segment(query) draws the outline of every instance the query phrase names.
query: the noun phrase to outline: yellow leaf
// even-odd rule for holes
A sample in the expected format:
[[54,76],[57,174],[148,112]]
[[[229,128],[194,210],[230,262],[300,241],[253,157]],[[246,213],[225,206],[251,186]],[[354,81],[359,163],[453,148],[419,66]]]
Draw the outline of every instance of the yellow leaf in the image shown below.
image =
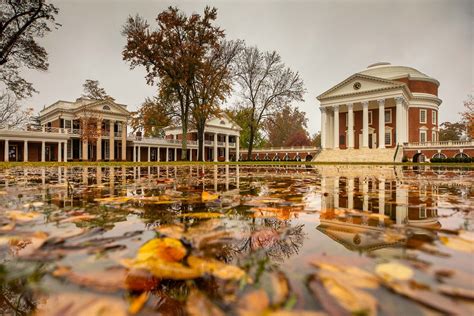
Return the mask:
[[33,220],[39,217],[41,214],[37,212],[31,211],[33,212],[28,212],[16,211],[12,210],[14,211],[7,211],[6,214],[9,219],[22,222],[25,222]]
[[218,200],[219,196],[218,194],[213,194],[206,191],[203,191],[201,197],[203,202],[210,201]]
[[318,275],[331,277],[346,282],[353,287],[362,288],[374,289],[378,287],[379,283],[376,277],[372,274],[359,268],[350,266],[341,266],[333,264],[322,262],[314,261],[313,264],[321,269]]
[[146,261],[150,259],[157,259],[172,262],[176,262],[182,260],[186,254],[186,249],[179,240],[172,238],[165,238],[153,239],[144,244],[138,251],[136,258],[137,261]]
[[375,269],[375,273],[379,276],[385,280],[389,282],[395,280],[408,280],[412,278],[414,273],[411,268],[399,263],[395,262],[388,263],[378,264]]
[[97,202],[98,202],[102,204],[122,204],[127,202],[131,200],[132,199],[131,197],[123,196],[121,197],[115,197],[101,198],[97,198],[93,200]]
[[138,313],[142,308],[147,301],[149,296],[149,292],[143,292],[141,295],[135,298],[133,298],[131,304],[129,305],[128,312],[133,315]]
[[169,262],[157,259],[158,260],[148,260],[145,262],[137,262],[133,264],[133,267],[139,269],[146,269],[152,273],[156,277],[162,279],[168,279],[179,280],[194,279],[202,276],[201,272],[195,269],[187,267],[180,263],[176,262]]
[[245,271],[236,266],[226,264],[214,259],[206,258],[207,259],[194,256],[188,256],[188,262],[189,266],[198,271],[202,274],[207,273],[219,278],[226,280],[239,280],[245,277],[246,275]]
[[460,237],[440,237],[441,242],[446,246],[450,248],[458,251],[470,253],[474,253],[474,242],[471,240]]

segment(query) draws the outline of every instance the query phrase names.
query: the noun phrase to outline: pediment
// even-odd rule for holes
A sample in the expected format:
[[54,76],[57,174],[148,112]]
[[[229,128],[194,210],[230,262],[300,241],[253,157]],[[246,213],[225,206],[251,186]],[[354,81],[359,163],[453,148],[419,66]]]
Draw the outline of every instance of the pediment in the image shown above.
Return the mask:
[[357,94],[369,92],[373,91],[377,91],[395,88],[404,86],[404,84],[399,82],[360,74],[355,74],[325,92],[317,97],[318,101],[319,100],[341,96],[346,96],[352,94]]
[[241,127],[236,124],[227,114],[223,113],[219,114],[221,115],[212,118],[205,124],[208,126],[219,127],[237,130],[241,130]]
[[90,110],[100,112],[113,114],[124,115],[130,115],[130,112],[127,110],[122,106],[118,104],[117,104],[111,100],[101,100],[103,101],[99,101],[92,104],[86,105],[88,106]]

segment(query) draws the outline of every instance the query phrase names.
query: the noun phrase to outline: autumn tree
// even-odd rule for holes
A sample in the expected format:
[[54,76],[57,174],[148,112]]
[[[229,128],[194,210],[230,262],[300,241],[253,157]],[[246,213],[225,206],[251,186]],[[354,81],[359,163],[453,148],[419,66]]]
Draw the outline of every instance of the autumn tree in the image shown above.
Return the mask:
[[240,89],[242,104],[249,112],[249,137],[248,156],[251,156],[257,131],[262,128],[262,124],[264,120],[274,115],[286,105],[292,103],[292,101],[303,101],[303,96],[305,92],[303,82],[298,72],[295,72],[285,66],[280,57],[275,51],[271,52],[260,52],[257,47],[245,47],[242,51],[237,60],[237,81],[241,89]]
[[48,70],[48,55],[46,51],[36,40],[42,38],[54,28],[58,28],[59,24],[55,22],[55,17],[58,13],[58,9],[52,4],[47,4],[45,0],[30,0],[12,1],[2,0],[0,3],[0,80],[6,87],[10,91],[15,94],[16,98],[20,99],[31,96],[36,91],[30,82],[21,77],[20,72],[22,67],[43,71]]
[[80,120],[80,138],[83,144],[83,147],[86,143],[88,146],[87,150],[90,153],[94,145],[101,136],[101,132],[102,118],[101,114],[93,109],[89,104],[85,104],[82,108],[78,115]]
[[[244,148],[248,148],[250,140],[250,121],[251,109],[238,106],[233,108],[225,110],[226,112],[231,119],[238,125],[242,128],[240,135],[240,147]],[[267,145],[266,139],[262,132],[264,130],[260,129],[256,131],[255,130],[253,146],[255,148],[261,148]]]
[[307,124],[308,120],[305,112],[301,111],[297,108],[286,104],[280,111],[264,120],[263,127],[268,138],[268,144],[273,147],[290,146],[305,146],[311,143],[307,130]]
[[467,132],[467,136],[471,139],[474,139],[474,97],[471,93],[466,101],[464,101],[464,111],[460,114],[462,115],[462,119],[465,124]]
[[133,132],[140,130],[143,130],[144,136],[150,136],[161,137],[164,135],[163,128],[172,124],[175,115],[173,106],[166,100],[158,96],[153,98],[146,98],[138,110],[132,113],[132,117],[130,122]]
[[[160,13],[156,19],[157,27],[153,29],[146,20],[138,15],[127,19],[121,34],[126,37],[127,42],[122,54],[124,60],[128,61],[132,69],[138,66],[145,66],[147,83],[151,85],[159,84],[159,94],[168,94],[177,101],[174,105],[179,116],[183,136],[187,134],[190,116],[191,106],[193,100],[192,89],[202,65],[203,60],[210,48],[218,44],[224,33],[217,27],[212,24],[218,15],[215,8],[206,7],[202,15],[198,14],[193,14],[189,17],[174,7],[169,7],[168,9]],[[187,160],[187,137],[182,137],[182,160]]]
[[104,100],[110,98],[110,97],[106,92],[104,88],[100,87],[100,84],[98,80],[93,80],[87,79],[83,85],[83,92],[82,96],[90,99],[99,100]]
[[311,138],[311,142],[312,146],[314,146],[320,148],[321,146],[321,132],[318,132],[314,134],[313,135]]
[[233,70],[234,61],[242,46],[242,41],[221,41],[211,46],[207,54],[204,55],[197,75],[193,81],[191,93],[192,97],[192,104],[191,109],[192,121],[196,128],[197,132],[199,148],[198,151],[198,160],[204,160],[204,131],[207,120],[214,116],[218,116],[220,112],[220,104],[224,101],[231,91],[232,85],[232,78],[234,74],[234,68]]
[[440,124],[439,131],[439,140],[442,141],[456,141],[460,140],[460,139],[463,134],[465,130],[465,124],[462,122],[457,122],[453,123],[449,122],[444,122]]

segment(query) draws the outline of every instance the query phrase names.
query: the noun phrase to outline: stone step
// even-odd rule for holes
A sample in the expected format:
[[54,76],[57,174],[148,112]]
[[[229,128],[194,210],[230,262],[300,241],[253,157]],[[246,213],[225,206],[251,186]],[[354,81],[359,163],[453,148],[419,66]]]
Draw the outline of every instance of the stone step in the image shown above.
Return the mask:
[[[325,149],[312,161],[321,162],[394,162],[394,156],[396,152],[396,148],[374,149],[366,148],[361,149]],[[399,160],[399,156],[397,153],[396,161]]]

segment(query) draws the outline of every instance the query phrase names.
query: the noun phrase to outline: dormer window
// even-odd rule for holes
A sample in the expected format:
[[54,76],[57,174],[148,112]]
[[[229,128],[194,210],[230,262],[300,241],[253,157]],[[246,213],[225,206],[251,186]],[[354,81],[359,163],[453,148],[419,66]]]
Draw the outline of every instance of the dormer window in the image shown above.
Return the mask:
[[220,123],[221,125],[225,125],[225,121],[223,120],[221,120]]
[[111,110],[110,106],[106,105],[104,105],[103,107],[103,111],[104,110],[110,111]]

